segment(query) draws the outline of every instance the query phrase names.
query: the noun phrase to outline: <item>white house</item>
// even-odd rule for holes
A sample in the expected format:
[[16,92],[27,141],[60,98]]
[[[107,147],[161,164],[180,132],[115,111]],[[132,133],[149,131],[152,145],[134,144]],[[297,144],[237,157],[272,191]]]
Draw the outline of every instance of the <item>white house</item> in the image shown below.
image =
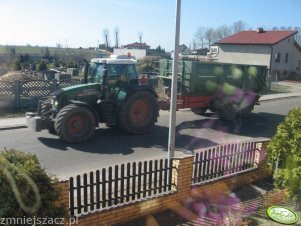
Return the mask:
[[294,30],[272,31],[264,31],[261,27],[255,31],[243,31],[223,39],[215,43],[218,47],[218,54],[216,55],[218,62],[241,64],[260,65],[266,65],[269,69],[269,74],[273,76],[275,75],[283,77],[286,77],[290,75],[301,75],[301,48],[295,40],[294,35],[298,32]]

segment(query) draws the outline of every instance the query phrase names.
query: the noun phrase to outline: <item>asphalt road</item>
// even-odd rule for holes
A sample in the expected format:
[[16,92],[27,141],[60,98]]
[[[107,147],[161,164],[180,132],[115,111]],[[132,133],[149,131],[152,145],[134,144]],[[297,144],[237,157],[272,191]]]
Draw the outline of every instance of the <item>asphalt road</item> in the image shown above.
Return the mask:
[[[37,154],[42,166],[46,168],[46,171],[61,178],[65,178],[109,166],[134,161],[141,161],[149,159],[157,159],[167,157],[168,126],[169,112],[161,110],[158,122],[154,128],[149,134],[136,136],[125,134],[117,129],[102,127],[96,130],[94,138],[87,143],[82,144],[70,145],[61,142],[56,136],[49,134],[45,131],[37,133],[33,132],[27,128],[23,129],[7,130],[0,131],[0,150],[12,148]],[[277,126],[284,118],[290,109],[295,106],[301,106],[301,98],[290,98],[281,100],[267,101],[255,107],[254,112],[247,117],[243,119],[240,125],[233,123],[223,121],[216,118],[213,114],[208,112],[206,117],[197,116],[186,110],[177,112],[176,154],[185,153],[192,153],[196,150],[205,147],[226,143],[245,141],[255,139],[270,138],[274,133]]]

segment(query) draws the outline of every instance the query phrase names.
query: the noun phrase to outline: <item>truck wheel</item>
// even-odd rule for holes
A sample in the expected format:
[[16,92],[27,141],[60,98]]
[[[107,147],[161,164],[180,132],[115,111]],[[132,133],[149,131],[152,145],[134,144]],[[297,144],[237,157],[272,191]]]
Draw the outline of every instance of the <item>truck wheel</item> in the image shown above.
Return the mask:
[[92,137],[94,133],[95,125],[95,119],[92,112],[88,109],[84,107],[73,104],[70,104],[61,109],[57,116],[55,120],[55,129],[60,138],[69,143],[78,143],[86,141]]
[[123,130],[129,133],[136,134],[143,134],[148,132],[153,126],[157,120],[159,113],[158,105],[155,96],[149,92],[145,91],[140,91],[142,92],[137,92],[131,95],[120,107],[118,115],[118,126]]
[[207,107],[201,107],[199,108],[191,108],[190,110],[197,115],[204,115],[207,110]]

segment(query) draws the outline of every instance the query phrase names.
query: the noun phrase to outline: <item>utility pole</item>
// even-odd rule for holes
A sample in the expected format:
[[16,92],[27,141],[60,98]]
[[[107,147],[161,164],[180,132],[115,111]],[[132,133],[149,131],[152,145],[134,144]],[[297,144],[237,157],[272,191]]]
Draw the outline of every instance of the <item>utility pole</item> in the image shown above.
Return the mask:
[[175,136],[176,114],[176,110],[177,90],[178,70],[179,48],[180,26],[181,1],[182,0],[176,0],[176,19],[175,36],[174,55],[173,59],[172,78],[171,96],[170,111],[169,127],[168,148],[168,156],[169,164],[171,159],[172,158],[174,157],[175,141]]

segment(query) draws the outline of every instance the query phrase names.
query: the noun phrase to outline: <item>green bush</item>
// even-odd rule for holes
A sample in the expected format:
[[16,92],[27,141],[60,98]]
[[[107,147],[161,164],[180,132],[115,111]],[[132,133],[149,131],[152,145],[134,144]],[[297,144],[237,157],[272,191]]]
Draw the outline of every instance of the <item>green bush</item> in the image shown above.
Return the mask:
[[47,70],[48,67],[47,64],[44,60],[40,61],[36,66],[36,70],[39,71]]
[[278,188],[285,188],[288,190],[290,197],[294,198],[298,202],[296,203],[301,203],[301,108],[299,107],[291,110],[288,114],[284,121],[277,127],[277,131],[271,140],[268,147],[268,160],[270,165],[273,166],[273,174],[275,186]]
[[13,69],[16,71],[18,71],[22,69],[20,60],[16,60],[14,64],[13,65]]
[[74,61],[70,61],[69,63],[68,61],[67,67],[70,68],[78,68],[78,66]]
[[67,212],[65,207],[61,206],[59,207],[55,205],[55,201],[60,197],[60,191],[52,185],[57,179],[48,176],[43,168],[41,168],[40,164],[35,154],[25,153],[11,149],[0,152],[0,216],[3,218],[22,218],[44,217],[53,218],[58,217],[56,218],[66,217]]

